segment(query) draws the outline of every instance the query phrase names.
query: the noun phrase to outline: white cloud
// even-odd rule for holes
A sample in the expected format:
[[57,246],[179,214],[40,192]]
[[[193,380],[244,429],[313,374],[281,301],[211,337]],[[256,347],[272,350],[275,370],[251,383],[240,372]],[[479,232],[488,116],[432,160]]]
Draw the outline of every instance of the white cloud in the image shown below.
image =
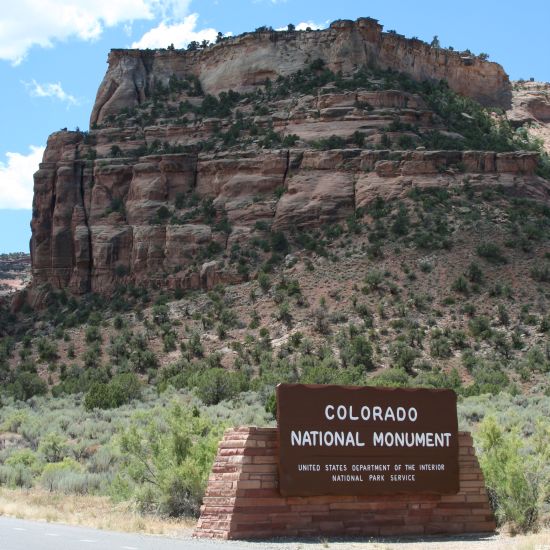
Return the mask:
[[156,27],[145,33],[140,39],[131,45],[132,48],[165,48],[172,44],[177,48],[184,48],[192,41],[202,42],[204,40],[214,42],[216,38],[217,33],[216,29],[208,28],[197,31],[196,28],[198,17],[198,13],[194,13],[187,16],[180,22],[175,22],[163,21]]
[[0,208],[7,209],[29,209],[32,207],[33,193],[33,174],[37,170],[42,159],[45,147],[34,146],[30,145],[30,154],[25,155],[20,153],[8,152],[6,155],[7,159],[6,163],[0,162]]
[[312,29],[313,30],[319,30],[323,29],[327,27],[327,21],[323,24],[319,24],[312,21],[308,21],[304,22],[301,22],[296,25],[296,30],[303,31],[305,31],[308,27]]
[[150,0],[162,21],[166,21],[170,20],[177,21],[181,21],[189,12],[189,7],[191,3],[191,0]]
[[188,12],[190,0],[18,0],[3,3],[0,24],[0,59],[10,61],[14,64],[20,63],[32,46],[52,47],[55,41],[65,40],[69,38],[76,38],[87,41],[97,39],[105,28],[140,20],[151,20],[159,16],[161,20],[182,19]]
[[54,83],[46,83],[42,84],[38,83],[33,79],[31,83],[22,81],[32,97],[46,98],[47,97],[56,99],[62,102],[65,102],[69,105],[78,105],[79,101],[72,95],[64,91],[60,82]]
[[[296,30],[301,31],[305,31],[308,27],[312,30],[320,30],[326,28],[328,24],[328,21],[323,24],[319,24],[312,21],[304,21],[306,22],[301,22],[295,25]],[[287,26],[286,26],[275,29],[278,31],[287,31]]]

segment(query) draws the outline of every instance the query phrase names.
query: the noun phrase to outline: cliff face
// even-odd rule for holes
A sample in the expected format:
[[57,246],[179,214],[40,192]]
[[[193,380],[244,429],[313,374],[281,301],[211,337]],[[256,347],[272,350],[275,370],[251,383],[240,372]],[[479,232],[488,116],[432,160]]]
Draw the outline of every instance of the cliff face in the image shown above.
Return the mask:
[[511,103],[511,87],[508,77],[500,65],[447,50],[432,48],[421,41],[408,39],[398,34],[382,32],[382,26],[372,19],[362,18],[355,21],[336,21],[325,31],[303,32],[276,32],[250,33],[227,41],[205,50],[190,52],[162,50],[150,51],[128,50],[113,50],[109,56],[109,68],[99,89],[89,124],[101,123],[110,115],[118,113],[122,107],[132,107],[144,101],[155,79],[166,80],[172,75],[183,77],[190,74],[198,76],[205,93],[215,94],[231,89],[241,92],[248,91],[264,83],[267,78],[274,80],[279,76],[286,76],[306,67],[315,59],[322,59],[332,71],[347,74],[366,65],[402,72],[417,80],[446,80],[452,89],[485,105],[509,108]]
[[545,151],[550,155],[550,84],[539,82],[515,82],[514,85],[512,108],[507,114],[509,120],[515,126],[520,126],[527,123],[528,132],[531,136],[542,141]]
[[[471,64],[457,54],[433,49],[420,42],[385,33],[373,20],[363,19],[356,22],[338,22],[323,32],[249,34],[199,52],[149,51],[113,51],[93,109],[90,133],[61,131],[51,135],[35,181],[31,246],[34,288],[44,283],[76,293],[94,292],[107,293],[119,284],[177,288],[210,288],[217,283],[243,280],[255,272],[268,249],[285,254],[284,246],[271,243],[280,232],[297,234],[364,216],[364,209],[376,198],[405,198],[412,188],[471,186],[499,186],[512,194],[548,200],[549,183],[535,175],[536,153],[451,150],[429,150],[434,142],[463,144],[464,136],[450,130],[419,93],[391,88],[396,82],[378,71],[346,88],[310,70],[306,86],[293,75],[320,57],[332,71],[352,74],[366,64],[403,71],[417,80],[446,78],[454,89],[486,103],[505,105],[509,100],[509,81],[500,66],[475,59]],[[275,93],[229,94],[218,101],[197,91],[189,78],[198,78],[204,91],[212,94],[228,89],[244,92],[278,76],[286,76]]]
[[[90,291],[105,292],[122,282],[172,288],[210,288],[218,282],[232,282],[242,278],[221,259],[211,260],[203,254],[205,250],[218,250],[227,255],[236,247],[244,247],[254,238],[261,238],[265,224],[274,231],[305,230],[345,221],[356,209],[367,206],[377,197],[387,199],[404,198],[411,188],[448,187],[455,185],[467,174],[477,186],[499,185],[515,194],[546,200],[549,194],[550,186],[534,174],[538,155],[531,153],[502,153],[435,151],[404,151],[397,159],[387,151],[367,151],[356,149],[325,151],[280,150],[250,156],[232,153],[221,155],[160,155],[144,157],[133,163],[112,159],[92,169],[78,158],[79,134],[59,133],[51,136],[48,145],[49,158],[59,158],[42,163],[35,177],[32,251],[34,284],[47,283],[79,293]],[[171,224],[153,221],[162,206],[176,212],[177,198],[193,192],[200,200],[211,199],[215,218],[205,222],[204,211],[182,208],[184,223]],[[225,218],[232,229],[229,235],[218,225]],[[278,198],[277,189],[286,191]]]

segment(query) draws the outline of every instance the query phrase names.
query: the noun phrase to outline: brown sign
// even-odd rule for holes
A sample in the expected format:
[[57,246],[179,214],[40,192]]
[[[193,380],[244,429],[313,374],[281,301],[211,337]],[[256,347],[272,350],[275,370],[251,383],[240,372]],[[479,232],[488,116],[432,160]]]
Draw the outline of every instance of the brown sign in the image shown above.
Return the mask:
[[456,406],[456,395],[453,390],[403,389],[325,385],[281,384],[277,386],[277,412],[279,435],[279,474],[280,492],[284,496],[339,495],[365,495],[411,493],[451,494],[459,491],[458,466],[458,428]]

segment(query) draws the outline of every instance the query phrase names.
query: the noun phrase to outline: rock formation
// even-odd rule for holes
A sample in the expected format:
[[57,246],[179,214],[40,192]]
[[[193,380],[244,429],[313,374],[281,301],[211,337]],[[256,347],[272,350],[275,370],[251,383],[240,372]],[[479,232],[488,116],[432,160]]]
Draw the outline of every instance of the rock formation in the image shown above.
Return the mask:
[[116,114],[123,108],[138,105],[146,99],[155,79],[166,80],[174,74],[180,77],[191,74],[198,77],[206,93],[215,94],[232,89],[240,92],[249,91],[264,83],[267,77],[274,80],[279,76],[288,76],[305,67],[318,58],[322,59],[331,70],[350,73],[360,67],[368,65],[402,72],[417,80],[447,80],[451,88],[486,105],[509,108],[511,100],[511,88],[508,77],[500,65],[456,52],[432,47],[417,39],[408,39],[393,32],[384,33],[380,24],[372,18],[361,18],[356,21],[342,20],[333,22],[328,30],[311,32],[264,32],[248,33],[204,50],[184,53],[173,50],[112,50],[109,56],[109,68],[100,86],[89,124],[101,123],[109,114]]
[[515,82],[513,96],[512,107],[507,114],[509,120],[515,126],[527,125],[529,133],[534,137],[543,141],[546,152],[550,154],[550,83],[533,82]]
[[[412,187],[460,185],[466,174],[472,185],[501,185],[513,193],[547,199],[549,183],[536,176],[537,153],[425,150],[417,140],[433,131],[447,139],[464,139],[449,130],[418,93],[384,87],[383,76],[373,76],[372,85],[344,91],[333,84],[322,85],[313,92],[280,94],[267,104],[254,91],[268,86],[266,79],[283,81],[316,62],[321,68],[351,76],[369,66],[402,72],[414,80],[446,79],[451,88],[488,105],[509,106],[511,85],[500,65],[428,46],[393,33],[385,33],[374,19],[334,22],[325,32],[252,32],[197,52],[114,50],[109,54],[109,68],[96,97],[89,133],[64,131],[51,134],[35,182],[31,245],[34,287],[44,283],[76,293],[107,292],[119,283],[174,288],[209,288],[219,282],[230,282],[248,276],[248,266],[232,263],[233,252],[244,250],[251,241],[264,242],[272,232],[305,230],[344,221],[378,196],[385,198],[405,197]],[[224,109],[210,95],[226,91]]]

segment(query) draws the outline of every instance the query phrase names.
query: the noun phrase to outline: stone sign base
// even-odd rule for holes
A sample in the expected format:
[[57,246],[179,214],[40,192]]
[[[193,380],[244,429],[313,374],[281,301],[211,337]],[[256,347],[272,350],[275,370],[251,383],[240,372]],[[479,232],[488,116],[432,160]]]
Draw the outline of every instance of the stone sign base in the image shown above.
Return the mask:
[[459,431],[460,492],[452,495],[332,496],[297,497],[282,497],[278,491],[277,451],[278,453],[277,428],[242,427],[228,430],[221,442],[208,484],[200,517],[194,536],[229,539],[269,538],[282,536],[297,537],[314,537],[332,535],[390,536],[490,532],[495,530],[495,523],[470,433]]

